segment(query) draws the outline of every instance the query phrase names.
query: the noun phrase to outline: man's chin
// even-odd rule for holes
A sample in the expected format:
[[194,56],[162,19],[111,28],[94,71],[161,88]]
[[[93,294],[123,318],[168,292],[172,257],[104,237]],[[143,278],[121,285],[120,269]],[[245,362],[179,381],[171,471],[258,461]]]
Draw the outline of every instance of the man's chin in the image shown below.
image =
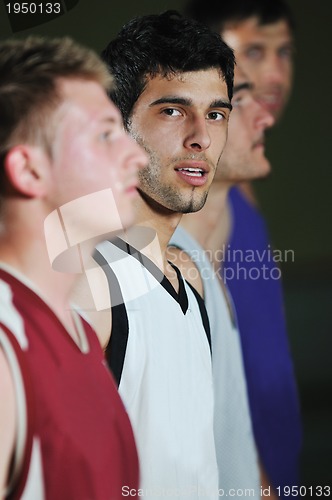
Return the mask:
[[174,213],[182,214],[193,213],[199,211],[204,205],[207,197],[207,193],[202,194],[199,199],[195,199],[191,198],[187,201],[184,199],[173,195],[169,196],[163,196],[163,201],[158,201],[147,194],[140,189],[137,189],[141,197],[154,211],[165,215]]
[[189,205],[181,210],[180,213],[184,214],[193,213],[197,212],[203,208],[205,204],[207,196],[205,196],[204,199],[202,199],[198,201],[191,201]]

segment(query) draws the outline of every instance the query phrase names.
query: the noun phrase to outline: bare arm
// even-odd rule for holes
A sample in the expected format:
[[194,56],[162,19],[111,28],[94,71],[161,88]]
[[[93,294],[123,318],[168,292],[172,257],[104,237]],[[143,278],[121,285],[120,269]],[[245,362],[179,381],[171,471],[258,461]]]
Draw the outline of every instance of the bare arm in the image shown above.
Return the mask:
[[73,293],[72,300],[90,323],[97,335],[103,349],[106,348],[110,339],[112,324],[111,301],[108,285],[105,275],[100,268],[100,274],[97,267],[96,274],[91,278],[90,283],[87,279],[86,275],[82,275]]
[[17,419],[15,397],[15,391],[10,369],[7,360],[1,347],[0,348],[0,500],[4,498],[8,477],[9,469],[14,448],[15,441],[16,419]]

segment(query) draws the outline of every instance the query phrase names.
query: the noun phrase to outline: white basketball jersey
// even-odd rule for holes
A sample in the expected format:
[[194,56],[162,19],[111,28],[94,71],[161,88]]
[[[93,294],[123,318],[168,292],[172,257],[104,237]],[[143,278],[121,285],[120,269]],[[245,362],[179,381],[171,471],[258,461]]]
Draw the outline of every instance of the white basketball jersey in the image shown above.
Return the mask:
[[[155,498],[218,499],[218,473],[213,428],[214,400],[208,323],[203,301],[199,305],[197,295],[183,279],[178,271],[179,290],[178,294],[167,279],[153,263],[134,248],[117,238],[113,242],[107,241],[98,246],[95,258],[103,267],[109,279],[110,288],[116,295],[117,304],[112,311],[112,333],[108,358],[112,367],[113,358],[120,392],[132,423],[139,454],[141,474],[141,487],[144,497]],[[124,303],[119,304],[121,295]]]

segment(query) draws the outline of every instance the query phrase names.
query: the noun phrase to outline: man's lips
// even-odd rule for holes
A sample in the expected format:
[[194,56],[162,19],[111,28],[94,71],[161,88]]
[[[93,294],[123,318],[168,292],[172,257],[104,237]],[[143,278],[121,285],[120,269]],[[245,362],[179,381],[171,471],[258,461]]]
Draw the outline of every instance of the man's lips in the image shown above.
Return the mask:
[[182,162],[175,167],[175,171],[177,172],[178,176],[188,184],[194,186],[200,186],[204,185],[207,181],[210,170],[209,166],[206,162],[202,161],[185,161],[187,162]]
[[139,185],[139,183],[137,179],[135,177],[135,179],[128,182],[124,185],[123,191],[128,194],[137,194],[137,189]]
[[262,94],[257,96],[258,101],[263,107],[269,111],[275,111],[280,109],[283,108],[284,104],[284,100],[283,96],[279,93],[274,93],[276,94]]
[[264,150],[265,146],[265,142],[264,138],[259,138],[261,139],[258,139],[254,142],[252,147],[254,148],[252,149],[259,148],[263,148]]

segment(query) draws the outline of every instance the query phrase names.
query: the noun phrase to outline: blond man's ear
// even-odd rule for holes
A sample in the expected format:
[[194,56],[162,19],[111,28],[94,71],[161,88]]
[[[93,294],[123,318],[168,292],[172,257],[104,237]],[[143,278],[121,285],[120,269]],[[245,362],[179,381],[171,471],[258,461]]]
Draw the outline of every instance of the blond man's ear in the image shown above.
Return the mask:
[[7,154],[4,161],[4,167],[11,191],[15,191],[29,198],[42,198],[46,192],[49,159],[43,150],[37,146],[22,144],[13,147]]

